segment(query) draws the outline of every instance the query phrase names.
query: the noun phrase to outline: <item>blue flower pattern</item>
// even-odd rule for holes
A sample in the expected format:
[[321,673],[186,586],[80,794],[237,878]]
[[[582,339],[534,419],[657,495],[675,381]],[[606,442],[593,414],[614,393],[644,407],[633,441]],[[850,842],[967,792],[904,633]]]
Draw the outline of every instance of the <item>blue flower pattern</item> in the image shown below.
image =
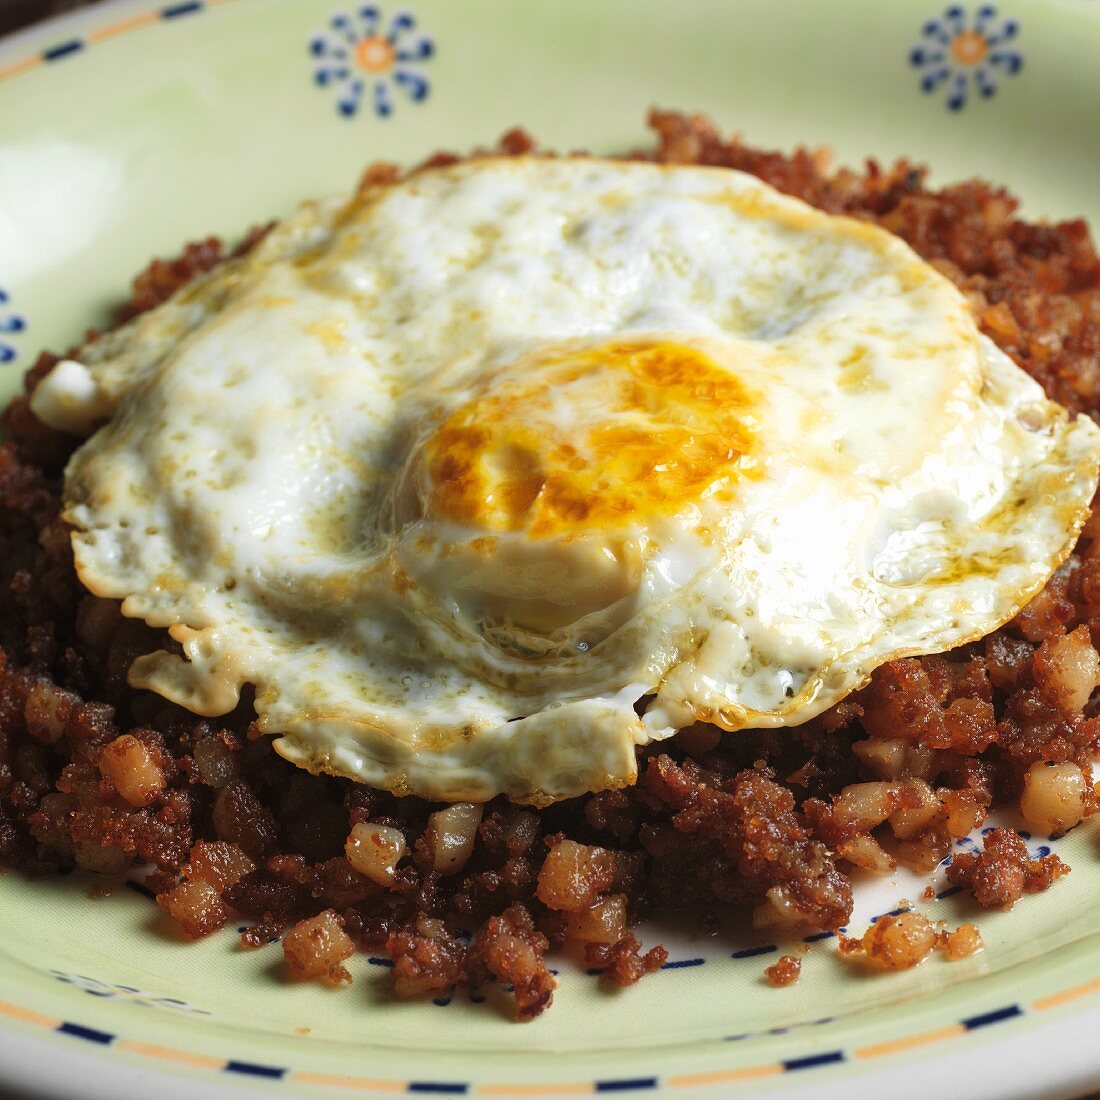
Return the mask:
[[977,8],[971,17],[962,5],[948,6],[941,16],[930,20],[922,27],[920,39],[909,52],[909,63],[920,72],[920,89],[927,94],[944,89],[948,109],[957,113],[965,107],[972,92],[983,98],[989,98],[997,93],[999,77],[1017,75],[1023,67],[1025,56],[1014,46],[1020,31],[1018,20],[1000,17],[996,6],[986,4]]
[[187,1014],[212,1015],[208,1011],[176,998],[152,995],[129,986],[112,983],[82,975],[75,975],[53,969],[50,973],[59,981],[78,987],[90,995],[111,1000],[119,1000],[168,1011]]
[[9,311],[8,306],[10,300],[8,294],[0,288],[0,365],[9,363],[15,359],[17,354],[17,348],[8,338],[23,331],[26,327],[25,320],[20,316]]
[[414,104],[427,98],[431,87],[420,66],[435,54],[434,42],[428,35],[418,31],[415,16],[409,11],[398,11],[386,20],[379,6],[366,3],[352,12],[339,12],[332,16],[327,29],[315,35],[310,42],[310,52],[315,59],[314,78],[319,87],[335,89],[337,111],[346,118],[355,117],[366,97],[378,118],[387,118],[392,114],[398,93]]

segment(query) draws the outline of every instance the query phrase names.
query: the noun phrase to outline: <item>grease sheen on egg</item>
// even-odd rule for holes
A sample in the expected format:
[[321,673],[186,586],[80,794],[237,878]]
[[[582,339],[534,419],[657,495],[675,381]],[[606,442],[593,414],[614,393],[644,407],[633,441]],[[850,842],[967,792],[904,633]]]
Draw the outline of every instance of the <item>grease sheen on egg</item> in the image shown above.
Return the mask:
[[430,798],[479,801],[500,793],[538,803],[633,782],[636,747],[701,719],[729,730],[801,723],[841,699],[889,658],[952,648],[1005,622],[1039,589],[1070,549],[1096,484],[1100,432],[1086,419],[1072,420],[977,330],[963,296],[896,238],[867,224],[824,215],[737,171],[575,158],[474,160],[299,210],[252,251],[200,279],[161,307],[94,343],[34,397],[41,416],[111,417],[72,457],[64,495],[80,580],[95,594],[122,599],[124,613],[168,630],[183,650],[139,657],[129,678],[203,715],[225,714],[252,683],[259,726],[295,764]]

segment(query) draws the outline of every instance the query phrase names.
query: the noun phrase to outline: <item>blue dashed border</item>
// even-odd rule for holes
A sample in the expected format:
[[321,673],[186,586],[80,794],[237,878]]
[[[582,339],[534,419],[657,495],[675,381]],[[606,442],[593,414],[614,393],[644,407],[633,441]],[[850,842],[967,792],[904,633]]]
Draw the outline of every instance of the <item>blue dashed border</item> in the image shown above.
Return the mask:
[[[213,6],[208,0],[188,0],[182,2],[170,4],[137,16],[123,17],[114,24],[106,23],[82,36],[75,36],[44,48],[37,53],[4,66],[0,66],[0,81],[14,77],[43,64],[57,63],[84,52],[100,37],[107,38],[113,25],[119,27],[121,33],[139,29],[160,21],[169,21],[200,13]],[[134,23],[134,19],[148,14],[148,19]]]

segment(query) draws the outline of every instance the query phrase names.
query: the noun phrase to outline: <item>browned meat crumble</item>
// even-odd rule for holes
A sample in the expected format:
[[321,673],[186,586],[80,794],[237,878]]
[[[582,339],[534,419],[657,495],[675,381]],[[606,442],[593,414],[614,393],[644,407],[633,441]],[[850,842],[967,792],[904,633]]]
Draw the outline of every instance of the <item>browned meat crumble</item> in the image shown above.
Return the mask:
[[861,962],[871,970],[902,970],[917,966],[935,950],[940,950],[948,961],[957,961],[974,954],[984,947],[979,931],[974,924],[963,924],[953,932],[935,925],[923,914],[909,909],[884,915],[870,925],[861,938],[853,938],[842,935],[838,937],[838,947],[841,958]]
[[1045,891],[1056,880],[1069,872],[1069,867],[1056,855],[1048,855],[1038,859],[1031,859],[1022,840],[1013,830],[1000,828],[988,833],[982,853],[966,853],[956,856],[947,872],[950,880],[969,889],[980,904],[986,907],[1009,908],[1025,894]]
[[[516,1018],[529,1019],[550,1005],[554,987],[546,952],[573,943],[610,984],[628,985],[665,962],[663,948],[644,949],[630,928],[644,915],[698,903],[714,915],[750,906],[765,927],[837,930],[851,916],[851,868],[887,873],[898,864],[930,870],[999,803],[1018,803],[1037,831],[1059,834],[1098,810],[1090,763],[1100,748],[1100,724],[1089,703],[1100,676],[1100,520],[1094,515],[1071,558],[1018,619],[986,639],[944,655],[895,661],[879,670],[869,687],[801,728],[728,734],[699,725],[640,753],[638,786],[572,800],[538,812],[502,801],[453,809],[295,770],[254,733],[248,701],[226,719],[207,721],[126,685],[132,659],[162,643],[154,632],[81,589],[59,513],[62,466],[77,440],[39,424],[20,397],[2,415],[8,441],[0,448],[0,862],[35,875],[78,868],[144,875],[159,904],[188,937],[208,935],[231,919],[255,921],[241,936],[246,947],[280,936],[289,974],[338,985],[350,979],[344,963],[356,948],[390,954],[395,993],[412,998],[495,981],[510,989]],[[1014,198],[983,181],[930,189],[924,168],[906,162],[832,171],[823,152],[770,153],[724,138],[704,117],[653,112],[657,146],[635,157],[740,168],[829,212],[871,220],[898,234],[965,291],[984,330],[1061,403],[1095,417],[1100,413],[1100,264],[1083,221],[1032,225],[1016,218]],[[981,852],[957,857],[948,874],[985,906],[1006,906],[1069,871],[1056,856],[1033,861],[1015,832],[995,830]],[[938,945],[952,958],[980,948],[976,928],[940,934],[918,913],[880,919],[860,941],[842,940],[842,949],[885,969],[913,964]],[[153,307],[226,255],[220,240],[207,239],[139,275],[122,320]],[[523,154],[535,145],[519,130],[506,135],[496,153]],[[57,360],[45,352],[26,377],[27,393]],[[794,980],[797,958],[768,970],[777,985]],[[399,178],[397,168],[376,164],[364,179],[373,183]]]
[[799,979],[801,971],[801,959],[790,954],[782,956],[773,964],[765,969],[764,973],[769,984],[777,988],[787,986],[796,983]]

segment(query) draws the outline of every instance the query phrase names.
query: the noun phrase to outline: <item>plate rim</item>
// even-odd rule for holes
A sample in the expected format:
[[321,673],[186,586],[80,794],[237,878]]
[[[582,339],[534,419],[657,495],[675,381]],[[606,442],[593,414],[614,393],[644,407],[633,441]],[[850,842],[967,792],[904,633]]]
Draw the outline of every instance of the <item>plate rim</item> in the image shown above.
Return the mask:
[[[132,24],[117,33],[136,31],[165,19],[181,18],[193,14],[205,14],[231,4],[236,0],[191,0],[187,2],[173,3],[162,0],[102,0],[91,8],[57,15],[0,38],[0,83],[48,62],[43,55],[53,47],[46,44],[54,37],[83,35],[146,15],[151,18]],[[94,1052],[67,1045],[59,1037],[46,1040],[21,1026],[11,1016],[0,1011],[0,1052],[5,1066],[14,1065],[20,1050],[28,1049],[23,1036],[29,1036],[32,1045],[41,1041],[52,1049],[73,1051],[81,1065],[91,1068],[111,1064],[126,1064],[127,1060],[119,1057],[122,1051],[106,1048]],[[156,1086],[167,1089],[166,1098],[194,1096],[193,1087],[198,1079],[205,1083],[212,1080],[208,1074],[197,1079],[192,1072],[182,1073],[183,1063],[171,1064],[148,1055],[145,1065],[155,1068]],[[909,1053],[884,1058],[880,1069],[853,1075],[854,1062],[847,1063],[842,1081],[855,1078],[868,1085],[881,1078],[892,1078],[900,1065],[930,1065],[920,1049],[912,1048]],[[1086,984],[1097,987],[1094,994],[1084,995],[1085,1003],[1063,1013],[1051,1014],[1095,1028],[1100,1020],[1100,978]],[[1022,1045],[1016,1039],[983,1037],[979,1044],[966,1044],[970,1050],[996,1051],[1009,1062]],[[1100,20],[1100,3],[1091,3],[1087,0],[1056,0],[1057,15],[1072,14]],[[825,1081],[825,1075],[838,1073],[837,1066],[806,1067],[812,1071],[798,1078],[798,1085],[809,1084],[815,1077],[820,1082]],[[87,1094],[92,1097],[117,1095],[117,1086],[111,1092],[112,1082],[93,1079],[82,1082],[97,1089]],[[842,1083],[835,1089],[827,1084],[818,1084],[814,1095],[823,1098],[849,1094]],[[248,1085],[243,1080],[232,1083],[225,1095],[236,1095]],[[1058,1091],[1058,1080],[1048,1081],[1055,1091],[1044,1089],[1043,1095],[1072,1095]],[[1020,1025],[1019,1034],[1030,1034],[1033,1028],[1026,1024],[1026,1014]],[[33,63],[15,72],[10,71],[28,57]],[[58,1087],[57,1096],[65,1095],[59,1088],[63,1081],[59,1077],[56,1085],[46,1084],[48,1088]],[[110,1049],[111,1061],[94,1056]],[[1032,0],[1025,0],[1026,5],[1037,12],[1038,5]],[[531,1095],[529,1091],[517,1087],[514,1095]],[[1082,939],[1100,939],[1100,933],[1091,933]],[[81,50],[95,44],[82,40]],[[7,1083],[6,1071],[0,1078],[0,1084]],[[1100,1085],[1100,1067],[1097,1067],[1096,1083]],[[788,1090],[783,1088],[774,1095],[786,1095]],[[699,1089],[711,1090],[712,1086],[700,1084]],[[988,1095],[1007,1095],[1002,1090]],[[129,1049],[125,1054],[136,1055],[136,1051]],[[908,1091],[901,1091],[898,1096],[909,1095]],[[99,1091],[100,1082],[107,1087]],[[918,4],[909,0],[915,10]],[[52,1066],[48,1058],[44,1065]],[[41,1090],[41,1080],[35,1084]],[[404,1087],[393,1091],[408,1091]],[[215,1095],[207,1090],[204,1095]],[[929,1086],[920,1084],[922,1090]]]

